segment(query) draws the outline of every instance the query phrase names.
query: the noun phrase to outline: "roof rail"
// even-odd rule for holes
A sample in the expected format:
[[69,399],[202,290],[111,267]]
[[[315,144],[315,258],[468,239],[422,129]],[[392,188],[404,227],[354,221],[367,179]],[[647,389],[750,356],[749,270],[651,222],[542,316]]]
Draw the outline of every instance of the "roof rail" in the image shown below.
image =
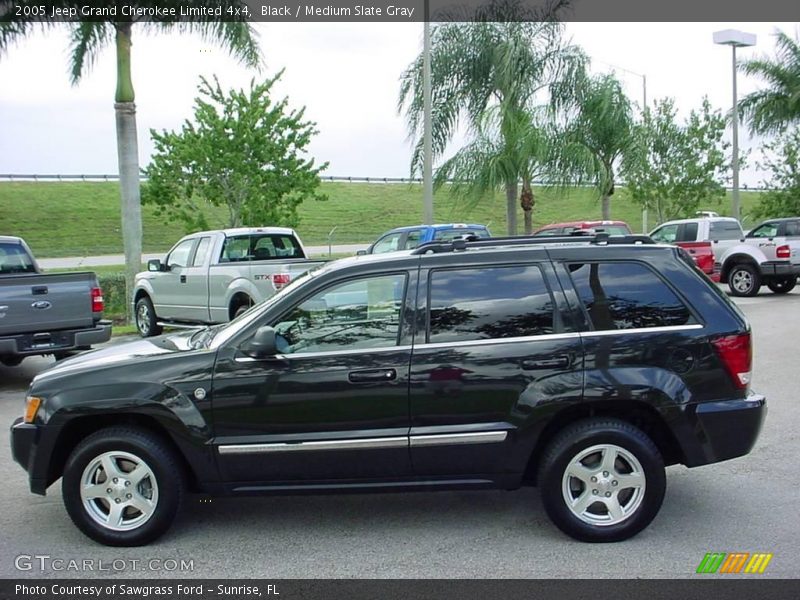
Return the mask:
[[652,244],[656,243],[648,236],[640,234],[618,235],[610,235],[606,233],[598,233],[593,235],[543,236],[538,237],[524,236],[517,236],[482,238],[475,240],[469,240],[459,239],[451,241],[435,241],[427,242],[416,247],[410,254],[414,255],[460,251],[472,248],[484,248],[510,246],[529,246],[579,244],[607,245],[636,244]]

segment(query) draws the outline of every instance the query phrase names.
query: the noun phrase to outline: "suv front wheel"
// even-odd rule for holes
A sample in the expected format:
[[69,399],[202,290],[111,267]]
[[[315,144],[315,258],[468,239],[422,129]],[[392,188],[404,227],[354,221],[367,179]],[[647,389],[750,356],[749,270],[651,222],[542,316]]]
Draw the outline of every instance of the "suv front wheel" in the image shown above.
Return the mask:
[[663,460],[657,448],[650,438],[637,428],[621,420],[594,418],[578,422],[561,432],[549,445],[542,458],[538,479],[544,506],[549,516],[559,529],[576,539],[588,542],[613,542],[628,539],[642,530],[654,519],[662,504],[666,486],[666,480]]
[[69,456],[63,473],[62,494],[66,509],[76,526],[87,536],[100,543],[112,546],[137,546],[146,544],[163,534],[170,526],[178,510],[183,494],[183,473],[172,451],[161,438],[145,430],[129,427],[111,427],[94,433],[81,442]]

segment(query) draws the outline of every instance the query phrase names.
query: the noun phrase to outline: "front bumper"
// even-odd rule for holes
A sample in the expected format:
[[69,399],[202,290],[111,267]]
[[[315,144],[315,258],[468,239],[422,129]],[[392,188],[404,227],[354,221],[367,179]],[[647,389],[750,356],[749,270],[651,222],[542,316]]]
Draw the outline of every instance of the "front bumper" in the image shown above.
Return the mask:
[[36,450],[39,440],[39,429],[38,425],[25,423],[21,416],[12,423],[10,439],[12,456],[15,462],[19,464],[29,473],[30,491],[44,496],[47,485],[46,480],[46,475],[40,478],[34,477],[35,471],[35,464]]
[[686,463],[690,467],[719,462],[745,455],[751,451],[757,440],[767,412],[766,399],[763,395],[750,393],[747,398],[695,404],[693,414],[690,418],[693,423],[694,443],[684,447]]

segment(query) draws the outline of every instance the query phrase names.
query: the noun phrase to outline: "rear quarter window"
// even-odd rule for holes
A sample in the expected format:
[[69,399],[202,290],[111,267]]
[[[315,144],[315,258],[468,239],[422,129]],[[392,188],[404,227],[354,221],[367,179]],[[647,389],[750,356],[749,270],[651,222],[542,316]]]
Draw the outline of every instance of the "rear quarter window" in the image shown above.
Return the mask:
[[8,243],[0,243],[0,274],[4,275],[11,274],[36,273],[36,270],[31,259],[20,244]]
[[687,306],[651,268],[641,263],[627,262],[595,262],[591,263],[574,263],[567,266],[581,302],[595,330],[620,330],[684,325],[697,323]]

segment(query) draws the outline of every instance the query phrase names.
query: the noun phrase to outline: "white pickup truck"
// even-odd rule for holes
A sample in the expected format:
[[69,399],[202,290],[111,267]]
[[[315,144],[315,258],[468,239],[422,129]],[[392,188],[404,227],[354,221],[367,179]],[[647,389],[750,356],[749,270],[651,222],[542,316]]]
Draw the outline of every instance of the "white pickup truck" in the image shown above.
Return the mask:
[[227,322],[256,304],[270,297],[298,276],[324,263],[309,260],[301,242],[292,228],[262,227],[199,232],[184,237],[169,251],[163,262],[157,259],[149,261],[147,271],[137,274],[134,287],[133,307],[137,328],[142,337],[159,335],[164,325],[184,325],[211,324]]
[[767,220],[753,228],[740,243],[728,248],[725,252],[716,256],[715,272],[719,273],[720,283],[728,283],[732,296],[756,296],[762,285],[766,284],[770,290],[777,294],[787,293],[795,287],[800,271],[800,217]]

